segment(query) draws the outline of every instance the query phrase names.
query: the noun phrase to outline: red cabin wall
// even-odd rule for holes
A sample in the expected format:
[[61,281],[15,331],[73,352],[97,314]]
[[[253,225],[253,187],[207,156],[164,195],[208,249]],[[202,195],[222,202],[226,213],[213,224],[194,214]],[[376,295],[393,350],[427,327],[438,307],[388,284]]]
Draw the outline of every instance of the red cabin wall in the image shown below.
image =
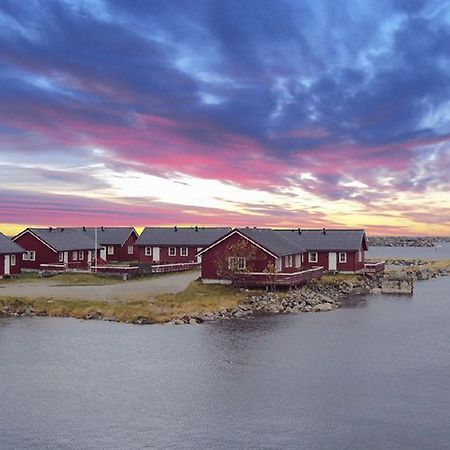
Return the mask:
[[[137,239],[137,236],[133,231],[122,246],[117,250],[119,255],[119,261],[130,261],[137,260],[138,258],[138,254],[137,247],[134,245]],[[133,246],[133,252],[132,254],[128,254],[128,246]]]
[[34,236],[30,232],[26,232],[21,236],[14,241],[23,248],[29,251],[36,251],[36,260],[34,261],[22,260],[22,268],[27,269],[39,269],[41,264],[49,264],[58,263],[58,253],[53,251]]
[[[361,247],[362,255],[361,261],[358,261],[358,251],[347,251],[347,261],[344,263],[339,262],[339,251],[334,251],[337,255],[337,272],[356,272],[364,268],[364,263],[365,251]],[[318,253],[318,262],[314,263],[310,263],[308,260],[308,254],[311,252],[306,252],[304,255],[304,261],[302,265],[303,269],[308,269],[312,268],[316,266],[322,266],[326,270],[328,270],[329,264],[329,253],[333,251],[322,251]]]
[[227,259],[230,252],[230,248],[244,242],[248,243],[250,249],[247,254],[237,255],[235,256],[242,256],[247,258],[247,269],[254,272],[262,272],[269,267],[270,264],[275,264],[275,258],[265,252],[255,245],[243,238],[238,234],[234,234],[218,244],[214,247],[202,254],[201,275],[203,279],[213,279],[217,280],[225,278],[220,272],[221,267],[227,267]]
[[[188,263],[192,262],[196,262],[196,254],[198,253],[197,246],[178,246],[174,245],[168,246],[159,246],[155,245],[150,247],[159,247],[160,251],[160,257],[158,263],[161,264]],[[140,263],[153,263],[153,250],[151,256],[145,256],[145,246],[139,246],[137,251],[138,257]],[[169,256],[169,247],[176,247],[176,256]],[[188,256],[183,256],[180,254],[183,247],[188,247]]]
[[[22,254],[15,254],[16,258],[16,265],[14,266],[10,265],[10,275],[17,275],[21,273],[22,261]],[[0,254],[0,277],[4,275],[5,273],[5,258],[6,254]],[[11,254],[9,254],[10,256],[11,258]]]

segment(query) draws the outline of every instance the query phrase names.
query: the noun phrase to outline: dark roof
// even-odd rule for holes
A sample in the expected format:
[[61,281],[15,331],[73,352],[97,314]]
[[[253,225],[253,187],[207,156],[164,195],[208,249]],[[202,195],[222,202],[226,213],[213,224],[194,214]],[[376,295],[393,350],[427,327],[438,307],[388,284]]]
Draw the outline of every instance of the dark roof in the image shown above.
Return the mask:
[[297,243],[285,237],[283,234],[271,229],[247,228],[239,228],[238,231],[263,247],[276,256],[281,256],[302,253],[303,251],[302,247]]
[[0,231],[0,254],[7,254],[24,253],[25,251],[23,248],[6,236],[2,233]]
[[[101,245],[123,245],[132,232],[137,233],[133,227],[97,227],[97,242]],[[93,240],[95,240],[95,227],[86,227],[84,228],[80,228],[77,230],[83,231]]]
[[156,245],[193,246],[204,247],[209,245],[229,232],[231,228],[227,227],[154,227],[146,227],[135,243],[137,246]]
[[358,251],[361,247],[363,240],[365,240],[365,231],[361,229],[294,229],[290,230],[277,230],[285,237],[301,246],[305,251],[354,251]]
[[57,251],[84,250],[91,250],[95,248],[94,240],[92,239],[84,232],[74,228],[29,228],[30,231],[37,236],[51,247]]

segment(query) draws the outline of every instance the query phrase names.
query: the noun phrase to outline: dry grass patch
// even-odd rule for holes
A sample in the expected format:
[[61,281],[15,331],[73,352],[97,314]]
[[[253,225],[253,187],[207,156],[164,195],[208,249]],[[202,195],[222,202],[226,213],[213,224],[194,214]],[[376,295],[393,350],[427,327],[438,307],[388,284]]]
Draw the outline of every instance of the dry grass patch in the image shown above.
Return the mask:
[[359,281],[359,276],[356,274],[344,274],[339,273],[335,274],[324,274],[318,281],[318,283],[326,283],[345,282],[343,281],[348,282],[355,283]]

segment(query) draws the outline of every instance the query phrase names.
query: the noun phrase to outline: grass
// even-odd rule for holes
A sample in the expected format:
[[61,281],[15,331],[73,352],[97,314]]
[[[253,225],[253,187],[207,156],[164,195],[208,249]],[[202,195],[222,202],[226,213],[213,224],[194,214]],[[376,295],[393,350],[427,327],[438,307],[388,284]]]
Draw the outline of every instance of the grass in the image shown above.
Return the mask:
[[98,276],[94,274],[88,273],[67,272],[52,276],[53,277],[40,277],[37,272],[24,272],[19,277],[7,278],[0,280],[0,284],[17,284],[35,282],[51,282],[61,286],[75,286],[98,285],[106,285],[120,283],[124,282],[118,277]]
[[338,273],[336,274],[325,274],[316,282],[320,283],[324,283],[347,282],[355,283],[360,280],[360,276],[356,274],[342,274]]
[[194,315],[207,312],[218,311],[225,308],[234,308],[246,297],[245,293],[227,286],[205,285],[195,281],[190,284],[183,292],[175,294],[165,294],[152,298],[147,298],[125,302],[113,303],[102,301],[74,300],[42,298],[37,299],[10,297],[0,297],[0,311],[6,306],[12,307],[14,311],[21,315],[28,307],[32,307],[36,315],[45,315],[57,317],[70,317],[82,319],[91,316],[100,315],[105,318],[122,322],[133,322],[142,317],[156,323],[161,323],[187,315]]

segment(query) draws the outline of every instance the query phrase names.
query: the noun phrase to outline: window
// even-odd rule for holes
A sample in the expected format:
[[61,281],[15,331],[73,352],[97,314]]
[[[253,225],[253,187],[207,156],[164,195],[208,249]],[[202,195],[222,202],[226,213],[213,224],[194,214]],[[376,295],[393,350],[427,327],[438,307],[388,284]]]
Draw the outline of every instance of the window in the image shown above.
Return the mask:
[[84,253],[83,251],[79,251],[78,256],[78,258],[81,262],[84,258]]
[[362,251],[359,251],[358,254],[358,262],[361,262],[362,260]]
[[58,254],[59,262],[63,262],[64,260],[64,256],[63,252],[59,252]]
[[132,255],[134,252],[134,248],[131,244],[129,247],[128,245],[128,255]]
[[24,253],[23,254],[23,261],[28,261],[29,257],[29,256],[28,252]]
[[31,261],[35,261],[36,257],[36,252],[34,251],[29,251],[28,254],[29,258],[27,258]]
[[245,270],[246,266],[246,258],[244,257],[229,257],[228,260],[228,269],[233,270]]
[[176,256],[176,248],[174,247],[169,247],[168,251],[168,255],[171,256]]
[[288,255],[286,256],[285,257],[285,267],[292,267],[293,263],[293,260],[292,255]]
[[15,266],[16,264],[16,255],[14,254],[13,253],[10,257],[10,264],[11,266]]
[[113,255],[114,253],[114,246],[109,246],[108,245],[107,250],[108,255]]
[[72,257],[73,261],[77,261],[78,259],[78,251],[73,251]]
[[308,262],[313,263],[317,263],[318,261],[318,253],[316,252],[309,252],[308,255]]
[[146,247],[145,248],[145,256],[151,256],[152,254],[152,248],[148,246]]
[[342,263],[346,263],[347,261],[347,253],[345,252],[340,252],[339,255],[339,262]]
[[186,247],[182,247],[180,251],[180,255],[183,256],[188,256],[188,248]]

